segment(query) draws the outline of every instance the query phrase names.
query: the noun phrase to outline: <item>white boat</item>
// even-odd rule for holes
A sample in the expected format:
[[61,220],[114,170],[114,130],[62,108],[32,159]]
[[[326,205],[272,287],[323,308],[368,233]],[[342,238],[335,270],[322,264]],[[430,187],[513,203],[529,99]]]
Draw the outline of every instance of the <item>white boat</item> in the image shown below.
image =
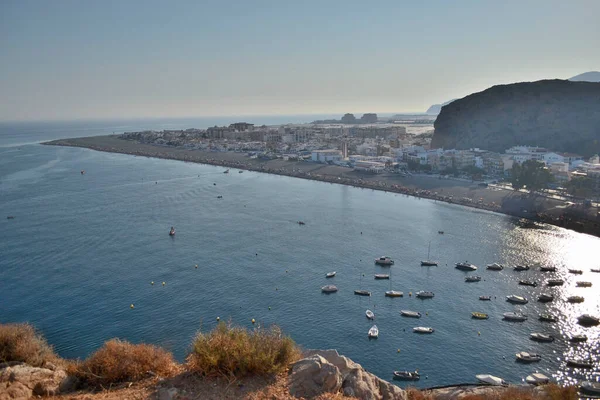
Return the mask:
[[592,282],[586,281],[577,281],[576,284],[577,287],[590,287],[592,286]]
[[526,352],[520,352],[516,354],[516,356],[517,360],[523,362],[536,362],[541,361],[541,356],[538,354]]
[[169,235],[172,236],[174,236],[176,232],[174,227],[171,227],[170,232],[169,230]]
[[403,297],[403,293],[402,291],[390,290],[388,291],[386,291],[385,294],[386,297]]
[[543,374],[539,373],[534,373],[532,374],[527,376],[525,380],[528,384],[535,385],[535,386],[549,383],[550,379],[550,378]]
[[333,293],[338,291],[338,288],[334,285],[326,285],[322,287],[321,288],[322,292],[327,293]]
[[538,300],[540,302],[550,302],[554,300],[554,299],[553,295],[545,293],[543,293],[539,295]]
[[394,261],[389,257],[385,256],[381,256],[381,257],[375,259],[375,264],[381,265],[384,266],[390,266],[394,264]]
[[473,271],[477,270],[477,267],[476,266],[465,261],[465,262],[460,263],[456,263],[455,266],[456,269],[467,271]]
[[589,314],[584,314],[578,317],[578,322],[580,325],[587,326],[595,326],[600,324],[600,318],[593,316]]
[[422,298],[423,299],[428,298],[432,298],[434,297],[434,293],[429,291],[419,291],[414,295],[418,298]]
[[480,374],[475,376],[477,380],[485,384],[497,386],[506,385],[506,383],[503,379],[487,374]]
[[368,337],[371,338],[378,338],[379,332],[378,327],[375,325],[374,325],[369,329],[368,333]]
[[528,300],[524,297],[516,295],[509,295],[511,296],[506,296],[507,301],[512,303],[521,304],[527,304],[528,302]]
[[481,277],[479,276],[468,276],[466,277],[465,278],[465,282],[477,282],[481,281]]
[[421,266],[437,266],[438,264],[438,262],[436,261],[432,261],[430,258],[430,252],[431,242],[430,240],[428,248],[428,252],[427,259],[422,261],[421,262]]
[[518,266],[513,267],[513,270],[518,272],[525,271],[529,270],[531,268],[528,266],[516,265]]
[[583,381],[580,386],[580,390],[582,393],[591,395],[600,396],[600,382],[599,382]]
[[570,359],[568,360],[567,361],[567,366],[573,367],[576,368],[585,368],[590,369],[594,367],[594,366],[593,362],[589,361],[580,360],[574,359]]
[[434,329],[430,327],[414,327],[413,330],[413,332],[423,334],[430,334],[434,332]]
[[371,292],[366,290],[354,290],[354,294],[356,295],[363,296],[371,296]]
[[552,342],[556,339],[550,335],[536,332],[530,334],[530,339],[541,342]]
[[365,314],[368,319],[373,320],[375,317],[374,313],[370,310],[366,310]]
[[400,313],[402,316],[414,318],[421,318],[421,313],[419,312],[407,310],[400,310]]
[[413,381],[421,379],[420,378],[420,374],[416,371],[393,371],[394,379],[401,380],[409,380]]
[[567,298],[567,301],[571,303],[580,303],[584,302],[584,297],[580,296],[571,296]]
[[487,268],[489,270],[499,271],[504,269],[505,268],[501,265],[497,263],[492,263],[494,264],[487,265],[486,269]]
[[334,272],[330,272],[326,274],[326,278],[331,278],[335,276],[336,275],[336,271],[332,271]]
[[374,277],[374,279],[379,279],[377,280],[385,279],[389,279],[390,277],[390,275],[388,274],[375,274]]
[[491,296],[487,296],[483,295],[481,296],[479,296],[479,300],[484,301],[491,301]]
[[522,322],[526,321],[528,317],[526,315],[518,313],[510,312],[508,312],[503,314],[503,319],[509,321]]
[[557,322],[558,320],[559,319],[555,316],[550,314],[544,314],[546,313],[539,315],[539,320],[545,322]]
[[488,314],[480,312],[472,312],[471,314],[473,319],[487,319],[489,318]]

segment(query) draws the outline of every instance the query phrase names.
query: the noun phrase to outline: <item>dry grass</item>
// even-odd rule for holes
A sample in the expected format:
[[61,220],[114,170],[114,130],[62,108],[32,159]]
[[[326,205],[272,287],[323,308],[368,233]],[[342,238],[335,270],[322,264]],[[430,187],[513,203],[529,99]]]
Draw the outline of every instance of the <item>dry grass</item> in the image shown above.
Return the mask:
[[46,341],[44,337],[40,334],[29,324],[0,324],[0,362],[20,361],[36,367],[40,367],[49,362],[56,364],[60,364],[61,360],[54,352],[52,348]]
[[92,387],[101,387],[105,388],[111,385],[126,382],[134,382],[156,375],[166,377],[171,376],[179,370],[173,358],[172,354],[159,347],[146,344],[132,344],[125,341],[114,339],[105,343],[102,347],[83,362],[72,363],[68,369],[69,373],[78,377],[84,383]]
[[554,384],[549,384],[544,387],[546,393],[549,397],[550,400],[576,400],[579,398],[577,392],[578,390],[576,386],[561,387],[561,386]]
[[408,400],[432,400],[435,398],[430,395],[423,392],[413,387],[407,387],[406,390]]
[[193,342],[191,352],[187,358],[187,366],[189,370],[209,377],[217,377],[238,378],[246,376],[267,376],[279,373],[287,369],[288,365],[299,358],[300,351],[292,339],[284,335],[278,327],[274,326],[267,329],[258,327],[250,331],[246,329],[221,322],[214,330],[206,334],[199,332]]

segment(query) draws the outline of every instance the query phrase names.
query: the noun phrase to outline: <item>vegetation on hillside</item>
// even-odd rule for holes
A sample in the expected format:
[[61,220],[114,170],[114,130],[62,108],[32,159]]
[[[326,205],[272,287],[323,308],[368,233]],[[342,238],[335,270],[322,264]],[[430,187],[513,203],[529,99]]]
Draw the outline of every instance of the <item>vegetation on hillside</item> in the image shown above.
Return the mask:
[[534,160],[529,160],[519,164],[515,163],[511,171],[510,181],[514,189],[519,190],[525,188],[530,192],[534,192],[542,189],[546,189],[551,182],[553,182],[553,178],[550,172],[547,168],[544,163]]
[[32,366],[39,367],[44,366],[47,362],[56,363],[61,359],[55,354],[52,348],[47,342],[44,337],[40,334],[30,324],[0,324],[0,363],[4,362],[17,361],[26,363]]

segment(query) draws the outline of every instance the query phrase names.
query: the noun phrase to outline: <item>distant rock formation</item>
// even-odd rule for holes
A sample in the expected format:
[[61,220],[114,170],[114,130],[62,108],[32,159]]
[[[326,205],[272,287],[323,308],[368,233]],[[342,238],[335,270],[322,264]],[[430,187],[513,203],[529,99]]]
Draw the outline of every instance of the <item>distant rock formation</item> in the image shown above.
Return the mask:
[[441,104],[435,104],[429,107],[427,111],[426,110],[426,114],[435,115],[439,114],[441,110],[442,107],[456,100],[457,99],[453,99]]
[[350,113],[346,113],[341,119],[341,122],[345,124],[355,124],[357,121],[354,115]]
[[370,124],[376,123],[378,121],[378,117],[377,114],[373,113],[365,113],[360,119],[360,121],[361,123]]
[[586,72],[575,76],[571,78],[569,78],[569,81],[575,81],[596,82],[600,82],[600,72],[596,71],[589,71],[591,72]]
[[464,149],[476,147],[499,152],[516,145],[529,145],[546,147],[554,151],[573,152],[588,157],[600,151],[600,83],[582,82],[573,82],[565,80],[543,80],[539,81],[494,86],[483,91],[452,102],[443,107],[434,124],[435,130],[432,140],[432,147]]
[[312,124],[372,124],[378,122],[378,117],[376,113],[365,113],[360,119],[356,119],[353,113],[347,113],[339,120],[333,119],[321,120],[317,120],[312,122]]

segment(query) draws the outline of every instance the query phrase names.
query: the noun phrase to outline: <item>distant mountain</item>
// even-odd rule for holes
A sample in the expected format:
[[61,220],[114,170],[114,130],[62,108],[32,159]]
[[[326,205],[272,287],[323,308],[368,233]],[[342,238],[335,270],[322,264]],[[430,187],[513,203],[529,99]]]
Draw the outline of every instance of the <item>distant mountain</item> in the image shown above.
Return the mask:
[[527,82],[504,85],[498,85],[455,101],[443,107],[434,124],[435,132],[432,141],[432,147],[466,149],[475,147],[500,152],[516,145],[525,145],[546,147],[554,151],[577,153],[588,157],[600,151],[600,83],[584,82],[574,82],[566,80],[544,80],[535,82]]
[[575,76],[569,79],[569,81],[577,81],[596,82],[600,82],[600,72],[596,71],[589,71],[591,72],[586,72]]
[[452,102],[457,99],[453,99],[451,100],[441,104],[435,104],[429,107],[427,111],[426,110],[426,114],[436,115],[440,113],[442,107]]

